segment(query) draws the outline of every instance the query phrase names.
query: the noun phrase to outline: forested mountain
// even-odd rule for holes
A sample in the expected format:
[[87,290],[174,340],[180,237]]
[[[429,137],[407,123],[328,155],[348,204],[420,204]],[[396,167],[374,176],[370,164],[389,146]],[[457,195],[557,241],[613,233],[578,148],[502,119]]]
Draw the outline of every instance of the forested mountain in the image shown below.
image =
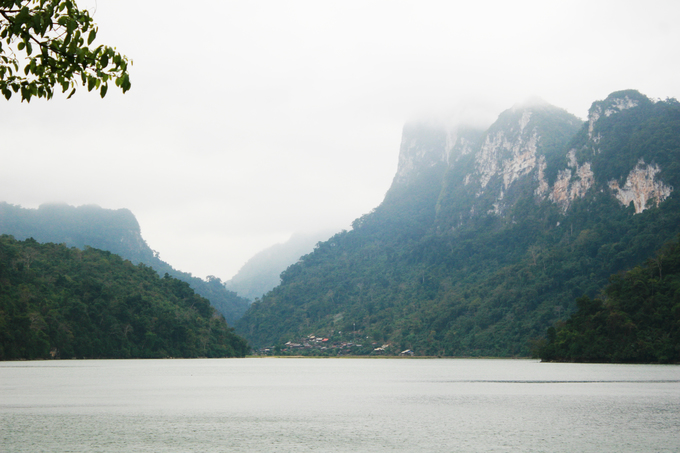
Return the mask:
[[643,265],[624,273],[613,275],[608,286],[598,298],[592,299],[586,296],[577,300],[577,310],[568,320],[548,329],[548,338],[539,344],[538,355],[545,361],[664,363],[680,363],[680,241],[674,240],[666,245]]
[[316,244],[320,241],[326,240],[333,235],[334,231],[322,231],[309,234],[299,233],[293,234],[289,240],[283,243],[274,245],[258,253],[248,260],[234,276],[225,283],[225,287],[248,299],[253,300],[260,297],[280,284],[280,274],[289,266],[294,263],[302,256],[311,252]]
[[47,358],[230,357],[243,357],[249,349],[245,340],[237,336],[205,298],[196,295],[188,284],[167,275],[162,278],[152,269],[142,264],[135,266],[131,262],[109,252],[91,248],[79,249],[51,243],[41,244],[34,240],[19,241],[3,234],[0,238],[0,360]]
[[[607,99],[593,103],[585,123],[561,109],[539,101],[518,105],[502,113],[494,124],[484,131],[461,127],[447,128],[415,124],[404,127],[397,174],[381,206],[354,222],[353,229],[336,235],[282,273],[282,284],[252,306],[235,327],[256,346],[286,348],[285,343],[303,345],[309,336],[329,338],[323,354],[365,352],[367,344],[382,353],[395,353],[407,349],[423,355],[470,356],[529,356],[530,340],[544,337],[547,328],[574,311],[579,296],[593,297],[607,282],[610,275],[640,264],[680,231],[680,205],[672,188],[680,185],[680,104],[674,99],[654,102],[635,90],[612,93]],[[362,348],[341,347],[361,341]],[[302,345],[296,353],[306,353]]]
[[0,201],[0,234],[11,235],[20,240],[32,238],[40,242],[64,243],[68,246],[83,249],[87,246],[115,253],[135,264],[142,263],[155,269],[161,276],[166,274],[188,283],[200,295],[210,300],[211,304],[232,324],[244,313],[249,302],[232,291],[226,290],[219,278],[209,277],[206,281],[175,269],[160,259],[158,253],[152,250],[141,236],[140,227],[134,215],[128,209],[109,210],[93,205],[75,207],[64,204],[43,204],[37,209],[26,209]]

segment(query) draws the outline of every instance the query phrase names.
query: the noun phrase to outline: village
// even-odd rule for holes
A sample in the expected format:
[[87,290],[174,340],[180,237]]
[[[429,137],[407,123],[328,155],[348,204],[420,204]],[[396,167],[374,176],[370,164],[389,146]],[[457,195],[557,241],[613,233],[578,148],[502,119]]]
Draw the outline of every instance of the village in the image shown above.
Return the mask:
[[307,356],[342,356],[346,355],[359,356],[413,356],[414,352],[409,349],[400,351],[389,343],[381,344],[374,342],[366,345],[348,341],[335,341],[323,336],[317,336],[312,334],[302,338],[297,341],[289,341],[282,345],[259,349],[257,354],[268,356],[284,355]]

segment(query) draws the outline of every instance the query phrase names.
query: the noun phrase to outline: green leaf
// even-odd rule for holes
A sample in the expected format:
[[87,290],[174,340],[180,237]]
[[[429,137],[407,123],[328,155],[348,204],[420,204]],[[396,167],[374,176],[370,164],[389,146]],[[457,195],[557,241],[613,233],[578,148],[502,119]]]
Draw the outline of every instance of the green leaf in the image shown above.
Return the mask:
[[[118,87],[125,93],[130,87],[129,78],[127,71],[128,59],[110,47],[102,45],[93,50],[88,47],[96,40],[98,29],[87,10],[80,10],[74,0],[0,0],[0,10],[9,15],[0,22],[0,94],[6,97],[13,93],[21,94],[22,100],[30,101],[31,97],[52,98],[55,85],[60,86],[64,94],[69,86],[73,88],[68,97],[73,95],[79,80],[90,91],[97,89],[102,97],[108,92],[108,80],[115,80]],[[31,53],[35,50],[35,59]],[[38,45],[34,50],[33,43]]]
[[92,29],[89,34],[88,37],[88,45],[91,45],[94,40],[95,40],[96,36],[96,29]]

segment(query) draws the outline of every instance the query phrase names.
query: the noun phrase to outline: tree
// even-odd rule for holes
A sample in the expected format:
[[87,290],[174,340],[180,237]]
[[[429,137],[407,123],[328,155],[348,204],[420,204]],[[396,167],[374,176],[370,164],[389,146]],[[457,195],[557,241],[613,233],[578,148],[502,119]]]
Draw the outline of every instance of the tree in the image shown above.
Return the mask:
[[98,29],[88,11],[79,9],[74,0],[0,0],[0,92],[8,100],[13,94],[20,93],[22,100],[30,101],[32,97],[52,99],[55,86],[60,86],[63,93],[70,89],[69,98],[74,94],[79,80],[90,91],[98,89],[102,98],[106,95],[109,81],[113,81],[124,93],[130,89],[128,69],[131,62],[113,48],[103,45],[92,47]]

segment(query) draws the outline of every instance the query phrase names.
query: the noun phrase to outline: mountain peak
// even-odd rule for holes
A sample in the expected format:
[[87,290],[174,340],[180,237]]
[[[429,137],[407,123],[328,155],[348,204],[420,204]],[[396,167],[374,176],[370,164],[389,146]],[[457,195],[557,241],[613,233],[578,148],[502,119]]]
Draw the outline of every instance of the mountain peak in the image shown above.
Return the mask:
[[592,139],[598,136],[594,134],[595,124],[603,117],[609,117],[617,113],[643,105],[653,103],[650,99],[636,90],[623,90],[614,92],[609,95],[603,100],[593,102],[588,113],[588,130],[589,138]]
[[561,144],[581,127],[582,122],[569,113],[538,98],[534,99],[516,105],[500,114],[497,121],[486,132],[475,155],[473,168],[469,168],[463,176],[463,185],[471,187],[475,192],[475,198],[468,198],[472,203],[471,212],[501,214],[513,204],[515,185],[530,175],[536,175],[536,179],[540,182],[547,163],[553,160],[555,155],[563,150]]
[[[405,127],[400,156],[400,172],[381,205],[353,223],[353,229],[335,236],[285,271],[280,285],[250,307],[236,328],[261,347],[301,342],[311,334],[328,336],[338,346],[317,352],[324,355],[371,354],[379,344],[393,344],[395,351],[408,349],[422,355],[527,355],[530,341],[574,308],[574,299],[583,294],[593,295],[612,274],[649,258],[662,243],[677,235],[680,223],[679,198],[672,193],[672,186],[679,187],[680,105],[674,101],[651,102],[635,91],[618,92],[595,104],[602,116],[594,127],[597,140],[588,138],[588,124],[563,110],[542,102],[525,102],[503,112],[466,153],[455,154],[463,132],[459,129]],[[301,347],[289,353],[313,353]],[[363,349],[353,341],[361,337]]]

